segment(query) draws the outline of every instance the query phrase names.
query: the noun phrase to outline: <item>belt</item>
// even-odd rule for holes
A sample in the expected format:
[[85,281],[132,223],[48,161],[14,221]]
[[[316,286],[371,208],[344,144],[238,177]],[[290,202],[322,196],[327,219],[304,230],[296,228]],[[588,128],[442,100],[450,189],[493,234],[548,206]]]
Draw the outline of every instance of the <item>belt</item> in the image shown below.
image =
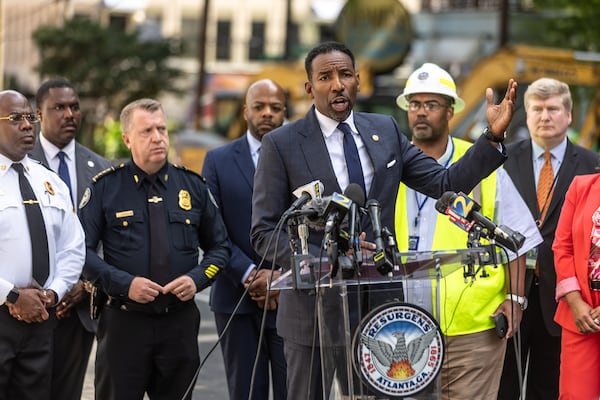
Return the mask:
[[152,303],[143,304],[125,300],[120,300],[109,296],[105,306],[127,312],[137,312],[146,314],[159,315],[177,312],[183,309],[183,308],[192,304],[192,300],[185,302],[178,302],[166,305],[157,305]]
[[590,280],[589,285],[590,285],[590,289],[596,291],[600,291],[600,280]]

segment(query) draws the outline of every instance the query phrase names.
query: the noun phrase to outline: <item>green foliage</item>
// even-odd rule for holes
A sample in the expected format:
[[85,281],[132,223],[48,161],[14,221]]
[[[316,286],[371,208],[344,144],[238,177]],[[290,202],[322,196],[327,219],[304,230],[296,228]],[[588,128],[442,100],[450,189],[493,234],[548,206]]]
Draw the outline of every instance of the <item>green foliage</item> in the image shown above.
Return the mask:
[[140,41],[135,34],[123,32],[106,27],[84,18],[75,18],[64,22],[64,27],[43,26],[34,32],[33,38],[40,52],[40,62],[38,70],[42,76],[63,76],[78,84],[81,98],[106,99],[109,109],[119,111],[124,105],[133,100],[144,97],[155,97],[162,91],[178,92],[172,85],[173,80],[181,75],[181,71],[167,65],[169,57],[176,55],[169,41]]
[[543,31],[544,41],[547,45],[557,47],[570,48],[576,50],[596,52],[600,50],[600,30],[597,25],[600,18],[600,0],[534,0],[533,3],[536,10],[542,11],[546,14],[550,14],[546,22],[546,26]]
[[107,117],[104,124],[96,126],[94,133],[94,146],[97,151],[103,154],[108,159],[113,160],[125,158],[129,158],[130,154],[129,150],[125,145],[122,139],[122,132],[120,122]]
[[[106,122],[110,128],[102,127],[96,129],[95,124],[100,123],[109,115],[118,115],[123,106],[132,101],[144,97],[155,98],[163,92],[180,93],[174,82],[183,74],[180,70],[169,65],[170,58],[177,55],[175,46],[167,40],[141,41],[135,33],[128,33],[102,26],[97,23],[84,18],[77,17],[66,21],[62,27],[50,26],[42,26],[33,33],[33,39],[38,48],[41,61],[37,68],[42,77],[65,77],[77,85],[84,115],[83,122],[89,126],[82,126],[83,143],[96,143],[95,150],[102,154],[102,149],[108,152],[104,154],[107,158],[111,158],[109,153],[122,154],[116,145],[111,141],[115,135],[110,121]],[[110,141],[103,145],[95,135]],[[117,136],[120,140],[120,130]],[[93,134],[94,138],[88,137]]]

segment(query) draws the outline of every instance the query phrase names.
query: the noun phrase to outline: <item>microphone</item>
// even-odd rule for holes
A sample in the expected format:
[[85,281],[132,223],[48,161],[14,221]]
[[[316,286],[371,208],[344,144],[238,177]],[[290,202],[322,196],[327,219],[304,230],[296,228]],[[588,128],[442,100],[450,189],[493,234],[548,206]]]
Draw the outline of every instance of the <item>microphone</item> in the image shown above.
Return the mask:
[[357,259],[361,260],[360,254],[359,237],[359,224],[360,220],[359,215],[359,208],[363,208],[365,204],[365,194],[361,186],[355,183],[349,184],[344,193],[352,202],[350,206],[348,220],[349,241],[350,248],[354,249],[354,253]]
[[393,264],[386,253],[382,236],[381,217],[381,207],[378,201],[374,199],[371,199],[366,202],[366,208],[371,221],[373,234],[376,247],[373,257],[374,264],[379,272],[384,275],[392,271],[393,267]]
[[315,230],[322,230],[326,229],[328,233],[333,227],[334,220],[341,220],[349,208],[352,201],[347,197],[341,194],[334,192],[331,196],[327,196],[322,198],[316,198],[306,203],[302,208],[291,213],[292,216],[303,216],[306,224],[311,228]]
[[283,217],[287,218],[294,211],[306,204],[309,200],[321,198],[321,196],[323,189],[323,185],[320,180],[315,180],[311,182],[301,186],[294,190],[293,193],[297,198],[287,210],[283,213]]
[[344,217],[346,213],[349,209],[352,203],[350,199],[344,195],[339,194],[334,192],[331,197],[324,212],[324,216],[327,216],[327,220],[325,224],[325,234],[330,233],[334,228]]
[[495,239],[497,243],[510,250],[515,252],[523,246],[525,238],[522,234],[511,229],[503,225],[498,226],[492,221],[480,213],[481,207],[477,202],[473,200],[463,193],[445,192],[435,204],[435,208],[439,212],[450,216],[450,220],[467,232],[476,224],[489,231],[485,237],[489,239]]

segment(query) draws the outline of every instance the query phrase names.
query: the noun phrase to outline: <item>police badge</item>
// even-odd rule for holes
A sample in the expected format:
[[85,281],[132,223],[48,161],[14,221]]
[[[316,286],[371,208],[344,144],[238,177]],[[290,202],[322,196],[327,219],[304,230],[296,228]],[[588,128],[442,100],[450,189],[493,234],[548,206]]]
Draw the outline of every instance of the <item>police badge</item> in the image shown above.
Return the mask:
[[182,209],[187,211],[191,210],[192,207],[191,202],[191,197],[190,193],[186,190],[181,189],[183,190],[180,190],[178,195],[179,199],[179,205]]

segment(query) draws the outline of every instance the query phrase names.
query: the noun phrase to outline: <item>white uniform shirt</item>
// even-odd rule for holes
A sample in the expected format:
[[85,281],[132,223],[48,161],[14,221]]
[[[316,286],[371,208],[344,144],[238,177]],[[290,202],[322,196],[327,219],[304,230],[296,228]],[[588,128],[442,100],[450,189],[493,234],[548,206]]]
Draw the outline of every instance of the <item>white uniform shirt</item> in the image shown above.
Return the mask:
[[[45,289],[52,289],[61,299],[79,278],[85,261],[85,246],[84,233],[77,216],[72,207],[68,188],[58,175],[25,156],[20,162],[25,166],[25,173],[37,197],[44,219],[48,238],[49,264],[50,269],[48,278],[45,284],[41,283]],[[0,154],[0,224],[2,228],[0,232],[0,304],[4,303],[9,292],[14,286],[18,288],[36,286],[32,282],[32,268],[31,243],[25,211],[20,194],[17,171],[11,167],[13,161]]]

